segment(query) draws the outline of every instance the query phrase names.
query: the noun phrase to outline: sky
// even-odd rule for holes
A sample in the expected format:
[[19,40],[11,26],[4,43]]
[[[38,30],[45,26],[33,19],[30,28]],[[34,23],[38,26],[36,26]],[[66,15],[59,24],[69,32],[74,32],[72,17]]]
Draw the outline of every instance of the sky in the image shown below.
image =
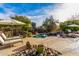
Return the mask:
[[[53,18],[60,21],[58,22],[62,22],[72,17],[72,15],[79,15],[79,4],[78,3],[74,4],[76,3],[0,3],[0,19],[6,19],[6,20],[10,19],[10,15],[11,16],[19,15],[26,16],[30,19],[31,19],[31,21],[36,23],[38,25],[36,26],[41,26],[42,24],[45,20],[45,19],[50,17],[51,16],[55,17]],[[78,16],[77,17],[78,19]]]

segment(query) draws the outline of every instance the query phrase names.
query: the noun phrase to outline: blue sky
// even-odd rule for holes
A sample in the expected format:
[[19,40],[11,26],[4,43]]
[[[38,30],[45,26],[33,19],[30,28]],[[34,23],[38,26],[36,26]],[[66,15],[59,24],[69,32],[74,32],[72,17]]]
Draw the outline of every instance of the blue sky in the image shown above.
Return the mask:
[[[37,23],[37,26],[41,25],[42,23],[45,19],[47,17],[46,12],[46,11],[49,9],[53,9],[54,8],[56,4],[54,3],[1,3],[0,6],[0,15],[1,17],[0,18],[3,19],[9,19],[10,16],[19,15],[21,15],[29,17],[31,20],[32,21]],[[47,10],[45,10],[46,8]],[[46,16],[45,17],[45,15],[46,15]],[[38,24],[38,22],[39,22],[39,23]]]
[[[32,11],[43,8],[44,7],[46,7],[52,5],[54,6],[55,4],[42,3],[34,3],[36,4],[32,3],[27,3],[29,4],[25,3],[13,3],[15,4],[10,3],[11,4],[8,3],[3,5],[6,7],[4,8],[8,8],[14,10],[12,11],[18,14],[26,13],[26,15],[39,15],[34,12],[30,13],[28,12]],[[0,11],[4,12],[6,11],[2,10]],[[40,14],[41,14],[41,13],[40,12]]]
[[[4,4],[0,4],[0,13],[6,13],[7,9],[8,10],[14,13],[21,15],[24,15],[22,14],[32,16],[38,15],[42,14],[41,15],[43,14],[43,9],[42,12],[38,11],[40,12],[36,12],[36,10],[40,10],[41,9],[52,5],[53,8],[55,5],[56,4],[50,3],[6,3]],[[6,9],[6,10],[5,11],[5,9]]]
[[74,15],[78,15],[76,18],[78,18],[79,20],[79,5],[78,3],[74,4],[76,3],[0,3],[0,19],[7,19],[5,20],[10,19],[10,15],[11,16],[19,15],[26,16],[30,19],[31,19],[31,21],[36,23],[38,25],[36,26],[41,26],[42,24],[45,20],[47,18],[51,16],[53,16],[55,20],[60,21],[58,22],[62,22],[66,20],[71,18],[73,14]]

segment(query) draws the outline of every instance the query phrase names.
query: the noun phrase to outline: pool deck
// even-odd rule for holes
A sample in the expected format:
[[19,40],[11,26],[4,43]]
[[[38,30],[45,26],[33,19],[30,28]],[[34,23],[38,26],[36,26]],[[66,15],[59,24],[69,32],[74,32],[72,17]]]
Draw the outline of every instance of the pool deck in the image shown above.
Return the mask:
[[27,41],[28,41],[32,44],[40,44],[41,43],[45,45],[46,46],[59,51],[62,52],[63,57],[64,56],[79,56],[79,41],[73,41],[74,38],[66,38],[56,37],[52,37],[42,38],[44,39],[40,38],[35,38],[29,37],[31,38],[26,38],[22,39],[23,41],[23,45],[22,43],[18,43],[14,44],[14,47],[10,47],[5,49],[0,50],[0,56],[4,56],[9,55],[15,52],[12,52],[13,50],[19,47],[24,46]]

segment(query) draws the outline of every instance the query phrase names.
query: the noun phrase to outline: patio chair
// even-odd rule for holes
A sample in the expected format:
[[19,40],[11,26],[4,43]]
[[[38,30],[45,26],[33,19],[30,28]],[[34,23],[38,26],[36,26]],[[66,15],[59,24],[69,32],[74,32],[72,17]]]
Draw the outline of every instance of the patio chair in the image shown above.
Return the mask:
[[8,38],[6,36],[3,32],[0,32],[0,35],[5,41],[8,40],[20,39],[21,39],[21,36],[17,36]]
[[13,44],[20,42],[22,42],[22,40],[20,39],[8,40],[5,41],[0,35],[0,49],[1,49],[13,46]]

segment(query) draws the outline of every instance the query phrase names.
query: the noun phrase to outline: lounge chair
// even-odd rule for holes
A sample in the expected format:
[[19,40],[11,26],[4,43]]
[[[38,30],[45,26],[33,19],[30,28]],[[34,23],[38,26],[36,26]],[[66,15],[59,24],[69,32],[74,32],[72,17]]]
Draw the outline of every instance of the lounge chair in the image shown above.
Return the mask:
[[2,32],[0,32],[0,36],[6,41],[7,40],[19,39],[22,39],[20,38],[22,37],[18,36],[7,38],[6,35]]
[[13,44],[20,42],[22,42],[23,43],[21,39],[10,40],[6,40],[6,42],[0,35],[0,49],[1,49],[13,46]]
[[0,44],[2,45],[11,44],[19,42],[22,42],[22,40],[20,39],[8,40],[5,41],[0,35]]
[[[24,43],[23,42],[22,39],[19,37],[6,38],[6,36],[4,35],[0,35],[0,49],[2,49],[9,46],[13,46],[13,44],[20,42]],[[0,34],[2,34],[1,32]],[[4,36],[5,36],[5,37],[4,38]]]

